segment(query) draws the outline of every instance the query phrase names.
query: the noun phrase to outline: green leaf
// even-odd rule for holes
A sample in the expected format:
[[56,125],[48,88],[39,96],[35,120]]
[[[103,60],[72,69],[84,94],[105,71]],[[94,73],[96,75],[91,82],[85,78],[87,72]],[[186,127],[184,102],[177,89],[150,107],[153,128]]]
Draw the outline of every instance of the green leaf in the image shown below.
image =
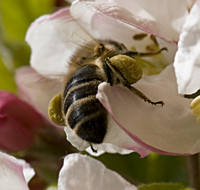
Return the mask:
[[187,161],[186,157],[182,156],[170,156],[153,153],[141,159],[137,153],[132,153],[127,155],[113,154],[104,153],[100,156],[94,158],[99,160],[108,168],[119,173],[123,177],[130,182],[134,184],[140,184],[163,183],[179,183],[183,184],[188,187],[189,181],[188,173],[186,165]]
[[16,88],[17,90],[15,82],[12,76],[5,66],[4,65],[1,59],[0,60],[0,90],[5,90],[13,92],[16,92]]
[[[15,69],[21,66],[28,65],[29,65],[30,61],[30,48],[25,42],[19,43],[11,42],[10,40],[10,43],[6,42],[3,44],[8,51],[9,49],[11,56],[12,54],[12,67]],[[4,63],[8,69],[7,65],[7,62],[4,61]],[[2,54],[3,57],[6,55]],[[11,69],[10,71],[12,72]],[[0,52],[1,54],[1,50]]]
[[155,184],[143,185],[137,187],[138,189],[139,190],[192,190],[187,188],[185,188],[182,184],[178,184],[162,183],[153,183]]
[[45,14],[50,13],[51,10],[53,6],[54,0],[14,0],[16,1],[10,0],[1,0],[0,5],[1,18],[3,25],[3,30],[4,34],[8,39],[16,41],[24,41],[25,35],[28,28],[31,22],[32,22],[38,17],[41,15]]

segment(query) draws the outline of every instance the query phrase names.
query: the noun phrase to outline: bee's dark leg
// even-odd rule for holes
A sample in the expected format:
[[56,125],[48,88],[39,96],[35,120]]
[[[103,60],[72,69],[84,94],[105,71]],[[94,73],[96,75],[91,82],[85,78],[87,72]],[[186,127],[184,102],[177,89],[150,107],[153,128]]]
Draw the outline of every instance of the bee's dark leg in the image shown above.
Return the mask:
[[93,144],[90,144],[91,150],[95,153],[97,153],[97,150],[94,149],[92,145]]
[[163,47],[165,48],[162,48],[157,52],[141,53],[136,51],[128,51],[122,55],[126,55],[134,58],[135,56],[142,57],[153,56],[159,54],[163,51],[166,50],[167,52],[167,48]]
[[113,72],[110,71],[112,71],[110,67],[109,68],[108,64],[105,64],[104,67],[105,72],[107,76],[107,82],[110,83],[111,86],[115,85],[113,84],[114,82]]
[[153,105],[161,104],[162,107],[164,104],[164,102],[162,101],[154,102],[152,101],[141,92],[135,88],[130,85],[128,88],[135,94],[146,102],[147,102]]
[[112,71],[123,85],[129,89],[140,98],[146,102],[147,102],[153,105],[160,104],[161,104],[163,107],[164,103],[163,101],[154,102],[152,101],[141,92],[135,88],[131,86],[131,85],[122,74],[114,65],[113,66],[109,59],[106,59],[106,63]]

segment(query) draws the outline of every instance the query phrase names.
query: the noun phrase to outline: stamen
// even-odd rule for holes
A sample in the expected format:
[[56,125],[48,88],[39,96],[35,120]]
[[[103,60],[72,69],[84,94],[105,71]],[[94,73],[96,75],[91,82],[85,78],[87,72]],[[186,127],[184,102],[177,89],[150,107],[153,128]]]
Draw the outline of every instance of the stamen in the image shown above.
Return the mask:
[[147,38],[147,33],[142,33],[138,34],[135,34],[133,37],[134,40],[143,40],[146,36]]
[[191,112],[192,115],[197,116],[196,118],[196,122],[199,123],[200,123],[200,96],[198,96],[191,102],[190,106]]
[[198,96],[192,101],[190,105],[190,109],[195,109],[196,107],[200,107],[200,95]]
[[154,35],[150,35],[150,38],[157,47],[159,45],[155,36]]

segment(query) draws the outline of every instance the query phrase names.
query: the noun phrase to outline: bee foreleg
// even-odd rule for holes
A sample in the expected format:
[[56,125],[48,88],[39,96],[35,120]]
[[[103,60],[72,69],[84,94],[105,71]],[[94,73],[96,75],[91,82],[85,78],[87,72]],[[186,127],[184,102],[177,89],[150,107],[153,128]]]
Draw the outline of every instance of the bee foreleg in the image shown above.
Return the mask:
[[133,58],[136,56],[140,57],[144,57],[153,56],[159,54],[163,51],[165,51],[163,50],[167,51],[167,49],[166,47],[162,48],[158,51],[156,52],[141,53],[136,51],[128,51],[122,55],[126,55]]

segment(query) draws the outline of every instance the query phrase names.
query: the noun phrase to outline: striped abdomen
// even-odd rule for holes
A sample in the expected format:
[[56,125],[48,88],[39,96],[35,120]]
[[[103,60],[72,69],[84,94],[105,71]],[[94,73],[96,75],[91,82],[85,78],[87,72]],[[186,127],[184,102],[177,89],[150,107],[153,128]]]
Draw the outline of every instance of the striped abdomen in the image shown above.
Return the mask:
[[99,84],[104,81],[103,77],[101,75],[100,69],[94,65],[86,65],[75,72],[75,73],[66,85],[63,96],[64,104],[63,110],[65,115],[66,122],[75,132],[78,136],[87,141],[93,143],[101,143],[106,133],[107,123],[107,112],[100,102],[96,97],[97,92]]

